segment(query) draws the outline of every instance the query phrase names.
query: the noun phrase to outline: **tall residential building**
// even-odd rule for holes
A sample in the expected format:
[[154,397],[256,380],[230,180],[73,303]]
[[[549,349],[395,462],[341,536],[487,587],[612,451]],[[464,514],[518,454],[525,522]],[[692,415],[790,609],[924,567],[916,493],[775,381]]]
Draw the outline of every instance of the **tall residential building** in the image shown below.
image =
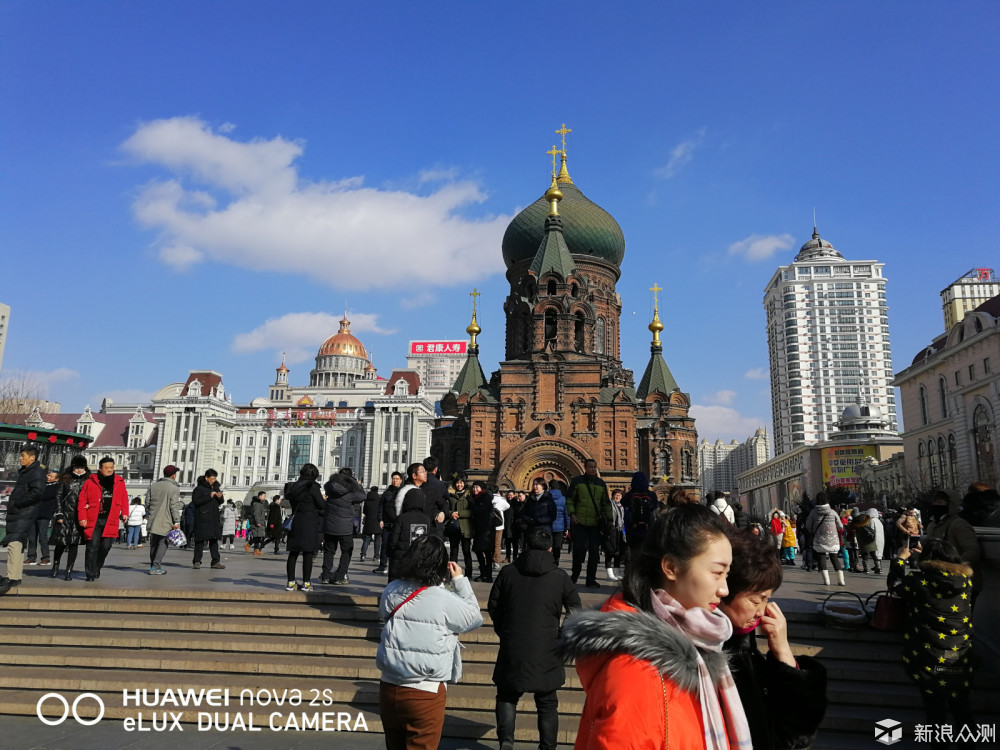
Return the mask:
[[3,357],[9,322],[10,314],[10,307],[4,304],[0,303],[0,370],[2,370]]
[[712,491],[718,490],[729,492],[734,499],[738,494],[736,477],[767,461],[769,457],[768,443],[765,429],[761,426],[754,434],[741,444],[734,439],[730,444],[724,444],[719,439],[713,444],[703,439],[698,446],[698,461],[703,496]]
[[764,303],[767,321],[775,456],[785,453],[797,446],[828,440],[842,411],[862,394],[867,402],[883,410],[891,431],[897,430],[895,395],[891,382],[893,378],[883,264],[873,260],[849,261],[814,229],[811,240],[803,245],[791,265],[779,267],[765,288]]
[[448,340],[420,341],[410,340],[407,358],[407,367],[414,370],[419,374],[426,396],[432,401],[437,401],[450,390],[467,362],[467,340]]
[[[1000,294],[1000,280],[992,268],[973,268],[940,292],[946,332],[964,318],[967,313],[987,301]],[[0,353],[2,353],[2,345],[0,345]]]

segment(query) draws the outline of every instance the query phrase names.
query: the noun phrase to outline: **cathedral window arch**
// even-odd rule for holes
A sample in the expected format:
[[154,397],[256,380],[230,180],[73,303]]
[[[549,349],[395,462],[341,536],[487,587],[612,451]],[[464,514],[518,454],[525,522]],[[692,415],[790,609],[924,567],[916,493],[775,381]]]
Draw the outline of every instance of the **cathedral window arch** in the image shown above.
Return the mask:
[[948,444],[949,464],[951,475],[951,488],[958,488],[959,479],[958,476],[958,457],[956,440],[954,434],[949,434],[948,439]]
[[938,487],[938,481],[937,466],[935,460],[935,443],[933,439],[927,441],[927,449],[930,483],[932,487]]
[[924,443],[921,441],[918,445],[918,469],[921,485],[925,487],[927,480],[926,452]]
[[594,350],[596,354],[603,354],[605,345],[605,320],[600,316],[597,320],[595,330],[595,339]]
[[557,293],[557,287],[555,279],[550,279],[547,283],[547,294],[550,296],[555,296]]
[[946,460],[947,458],[945,446],[945,441],[943,437],[939,437],[937,441],[938,469],[942,485],[947,485],[949,476],[946,470]]
[[657,418],[662,417],[662,403],[659,399],[655,399],[653,403],[653,416]]
[[557,337],[557,324],[556,311],[550,307],[549,309],[545,310],[543,319],[544,323],[543,330],[544,339],[546,343],[555,341]]
[[927,426],[928,422],[927,402],[926,395],[926,389],[921,385],[919,389],[919,401],[922,424]]
[[573,283],[571,286],[571,295],[573,298],[577,298],[579,293],[579,288],[577,284]]
[[578,312],[575,317],[574,326],[574,347],[576,352],[583,353],[585,349],[585,319],[582,312]]

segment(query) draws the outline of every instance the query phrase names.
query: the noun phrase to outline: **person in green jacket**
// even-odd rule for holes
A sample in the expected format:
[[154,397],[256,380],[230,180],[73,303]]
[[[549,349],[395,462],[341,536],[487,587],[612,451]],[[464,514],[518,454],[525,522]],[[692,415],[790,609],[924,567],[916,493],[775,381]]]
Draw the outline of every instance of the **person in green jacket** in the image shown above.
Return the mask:
[[597,476],[597,462],[593,459],[588,459],[585,463],[585,472],[571,481],[567,497],[567,511],[570,515],[573,543],[572,581],[577,583],[585,558],[587,558],[587,575],[585,584],[587,588],[600,588],[597,578],[597,571],[602,543],[603,529],[610,526],[613,516],[608,488],[603,480]]

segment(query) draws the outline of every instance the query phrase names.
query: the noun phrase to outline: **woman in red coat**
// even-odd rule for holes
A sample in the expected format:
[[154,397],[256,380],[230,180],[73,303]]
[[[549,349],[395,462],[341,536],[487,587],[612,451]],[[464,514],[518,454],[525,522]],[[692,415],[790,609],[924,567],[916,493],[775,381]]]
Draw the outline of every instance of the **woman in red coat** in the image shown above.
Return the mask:
[[98,578],[114,539],[118,538],[119,520],[127,518],[129,510],[128,496],[124,481],[114,471],[114,462],[109,456],[101,459],[97,473],[91,475],[86,479],[80,492],[77,510],[79,522],[86,540],[85,561],[86,581],[92,581]]
[[726,581],[733,554],[722,521],[704,506],[686,503],[658,517],[626,573],[621,592],[614,595],[598,612],[583,612],[568,617],[562,636],[563,653],[576,658],[576,667],[587,695],[575,746],[576,750],[701,750],[751,750],[751,737],[746,717],[722,648],[733,632],[732,622],[717,608],[728,593]]

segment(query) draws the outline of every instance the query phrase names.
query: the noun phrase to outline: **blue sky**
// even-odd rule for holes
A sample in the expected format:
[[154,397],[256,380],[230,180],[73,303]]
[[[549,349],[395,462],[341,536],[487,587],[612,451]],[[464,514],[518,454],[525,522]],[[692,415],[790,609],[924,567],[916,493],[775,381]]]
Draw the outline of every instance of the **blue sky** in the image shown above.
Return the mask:
[[994,52],[1000,9],[996,3],[548,3],[39,3],[10,0],[0,5],[0,300],[13,308],[3,371],[29,370],[69,412],[108,395],[131,402],[199,368],[216,368],[240,403],[265,394],[283,350],[291,353],[292,382],[305,382],[317,346],[333,332],[345,305],[382,375],[404,364],[408,339],[463,337],[472,286],[481,290],[481,362],[489,373],[502,356],[504,279],[499,240],[510,217],[545,191],[555,128],[567,122],[570,171],[577,185],[621,223],[627,242],[621,282],[623,360],[640,375],[648,359],[652,281],[661,285],[667,361],[680,386],[693,395],[700,436],[744,439],[759,424],[770,424],[766,346],[761,292],[777,265],[789,262],[811,232],[814,207],[822,235],[848,258],[885,261],[895,370],[942,329],[938,291],[973,266],[998,266],[998,77]]

